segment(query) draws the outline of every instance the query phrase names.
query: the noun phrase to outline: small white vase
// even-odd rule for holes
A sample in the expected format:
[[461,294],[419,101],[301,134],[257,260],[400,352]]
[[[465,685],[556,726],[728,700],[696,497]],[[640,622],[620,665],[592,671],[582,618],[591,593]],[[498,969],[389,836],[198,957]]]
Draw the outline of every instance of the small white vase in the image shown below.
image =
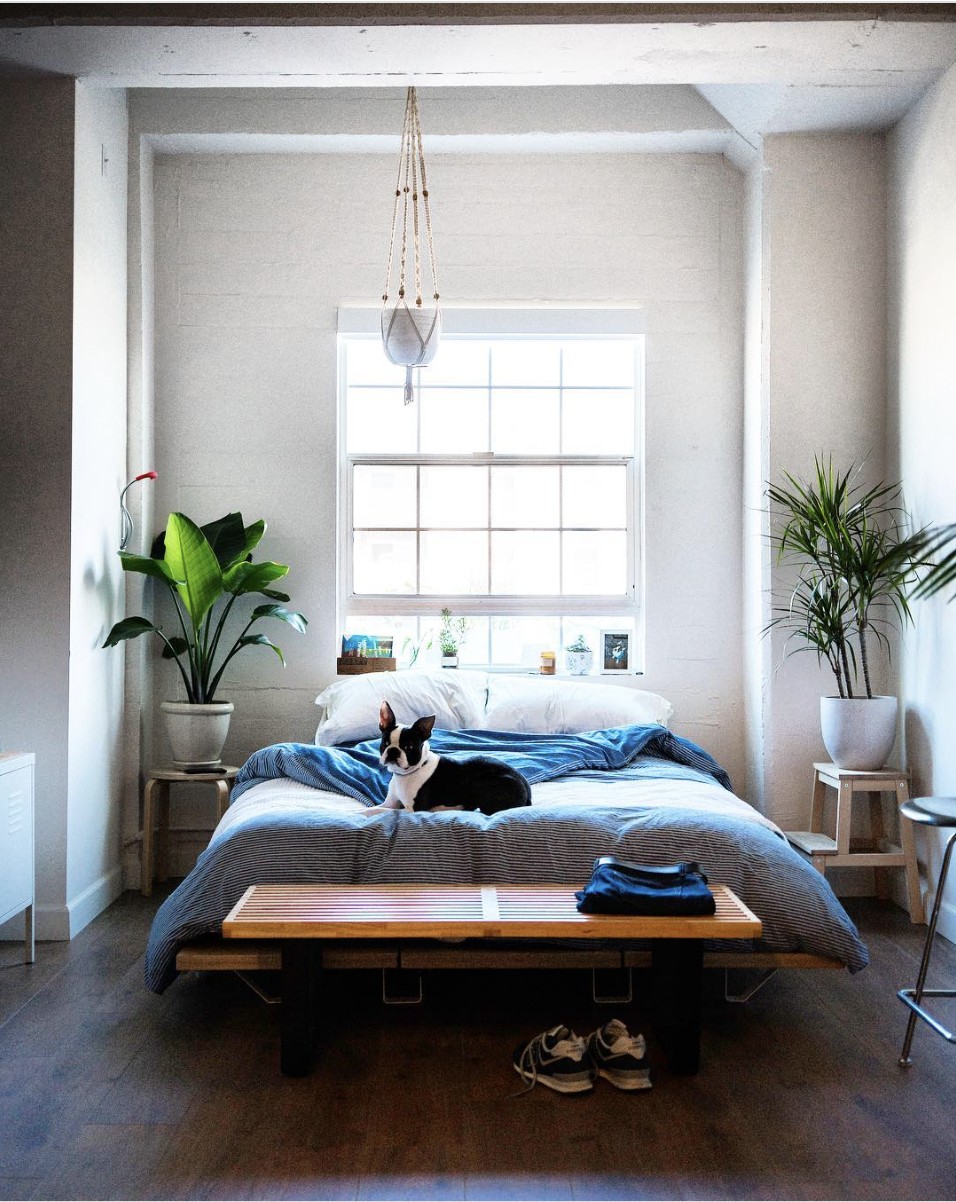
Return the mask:
[[565,655],[567,672],[571,675],[588,675],[591,671],[593,664],[593,654],[592,650],[576,651],[566,650]]
[[896,737],[897,698],[892,696],[847,699],[833,696],[821,698],[821,726],[823,741],[833,763],[840,768],[859,771],[876,771],[884,767]]
[[441,668],[457,669],[459,661],[457,655],[441,655]]
[[221,702],[202,704],[173,701],[162,701],[160,707],[164,715],[167,733],[172,750],[172,762],[179,767],[217,767],[221,762],[221,753],[228,733],[230,721],[235,705],[231,702]]

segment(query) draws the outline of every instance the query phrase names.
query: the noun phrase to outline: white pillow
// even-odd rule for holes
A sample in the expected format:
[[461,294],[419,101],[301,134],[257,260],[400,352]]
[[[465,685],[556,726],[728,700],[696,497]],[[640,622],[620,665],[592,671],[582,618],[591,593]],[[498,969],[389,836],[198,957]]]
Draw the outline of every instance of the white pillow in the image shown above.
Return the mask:
[[412,671],[367,673],[336,681],[325,689],[316,699],[316,704],[324,707],[325,711],[316,730],[315,743],[326,745],[378,737],[380,703],[387,699],[400,724],[409,724],[419,717],[435,714],[437,728],[450,730],[482,727],[487,688],[487,673],[449,669],[439,669],[434,671]]
[[665,724],[673,712],[671,703],[658,694],[623,686],[490,674],[488,678],[488,699],[483,725],[488,729],[548,733],[575,733],[618,726],[656,723]]

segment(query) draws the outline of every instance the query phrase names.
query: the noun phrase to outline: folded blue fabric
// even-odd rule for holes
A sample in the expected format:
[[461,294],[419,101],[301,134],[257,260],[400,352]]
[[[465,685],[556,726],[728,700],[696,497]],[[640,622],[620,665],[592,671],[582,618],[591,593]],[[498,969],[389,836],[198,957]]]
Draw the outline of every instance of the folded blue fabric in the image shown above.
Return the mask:
[[643,865],[603,855],[597,859],[591,876],[584,889],[576,892],[579,911],[590,913],[625,914],[654,916],[677,915],[709,915],[715,912],[716,902],[707,885],[707,880],[696,862],[683,862],[661,866]]

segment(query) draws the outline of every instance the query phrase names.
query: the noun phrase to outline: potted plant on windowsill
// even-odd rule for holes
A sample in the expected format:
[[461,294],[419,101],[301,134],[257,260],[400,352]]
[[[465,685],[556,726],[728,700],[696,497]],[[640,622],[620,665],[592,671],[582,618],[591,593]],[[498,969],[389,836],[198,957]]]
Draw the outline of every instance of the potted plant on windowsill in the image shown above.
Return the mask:
[[[241,514],[234,512],[201,528],[182,513],[171,513],[165,532],[156,539],[150,557],[120,552],[123,570],[141,573],[160,582],[172,599],[181,634],[169,634],[143,616],[128,617],[114,625],[102,646],[109,647],[144,634],[155,634],[163,643],[162,657],[176,661],[187,700],[161,702],[173,751],[173,762],[179,766],[212,767],[219,763],[234,704],[216,697],[226,667],[243,647],[269,646],[284,665],[283,651],[262,632],[250,632],[263,619],[279,620],[303,633],[308,622],[301,613],[284,608],[290,597],[268,586],[288,573],[289,566],[272,562],[253,563],[251,553],[267,529],[264,520],[245,528]],[[241,596],[260,595],[269,599],[245,615],[245,623],[235,638],[226,634],[227,622]]]
[[453,617],[450,609],[446,607],[441,609],[441,625],[439,633],[439,645],[441,653],[441,668],[457,668],[459,648],[465,640],[469,623],[467,617],[463,616]]
[[952,528],[912,528],[900,503],[901,485],[880,483],[867,487],[860,482],[860,466],[838,473],[829,459],[815,458],[814,478],[805,482],[785,473],[786,484],[768,486],[767,495],[771,504],[771,543],[776,549],[778,563],[796,566],[797,577],[786,605],[778,607],[764,634],[779,626],[791,631],[783,654],[799,649],[815,651],[820,662],[826,661],[836,680],[837,695],[821,697],[821,722],[824,745],[837,767],[859,770],[882,769],[896,736],[897,697],[874,695],[871,672],[874,653],[889,655],[889,631],[912,621],[909,600],[924,573],[933,566],[933,557],[953,536]]
[[568,673],[572,675],[585,675],[589,674],[593,665],[593,654],[583,634],[579,634],[575,640],[565,648],[566,668]]

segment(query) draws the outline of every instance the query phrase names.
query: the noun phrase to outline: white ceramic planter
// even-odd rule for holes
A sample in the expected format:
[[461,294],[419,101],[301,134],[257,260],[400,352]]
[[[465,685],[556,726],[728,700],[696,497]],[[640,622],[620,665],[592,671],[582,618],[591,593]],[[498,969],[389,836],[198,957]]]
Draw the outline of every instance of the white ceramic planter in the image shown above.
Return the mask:
[[821,697],[821,726],[823,741],[833,763],[840,768],[861,771],[875,771],[883,768],[892,749],[896,736],[897,698],[890,696],[879,696],[872,698],[857,698]]
[[185,767],[215,767],[221,763],[221,754],[227,735],[234,706],[232,702],[220,702],[205,704],[194,704],[185,702],[163,701],[160,707],[164,715],[167,733],[172,749],[173,764]]
[[459,660],[457,655],[441,655],[441,668],[458,669]]
[[586,675],[590,673],[593,665],[593,654],[592,650],[578,651],[565,650],[566,671],[571,675]]

